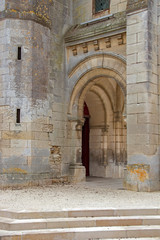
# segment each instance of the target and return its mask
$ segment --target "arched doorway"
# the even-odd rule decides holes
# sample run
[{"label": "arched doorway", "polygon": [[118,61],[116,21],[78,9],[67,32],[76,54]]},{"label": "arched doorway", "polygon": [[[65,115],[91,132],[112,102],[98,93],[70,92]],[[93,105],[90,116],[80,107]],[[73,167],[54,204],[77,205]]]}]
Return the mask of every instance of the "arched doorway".
[{"label": "arched doorway", "polygon": [[87,105],[85,101],[84,104],[83,114],[84,120],[84,124],[82,128],[82,165],[85,167],[86,171],[86,176],[89,176],[90,175],[89,166],[89,154],[90,156],[89,151],[89,131],[90,133],[89,124],[89,118],[90,118],[88,106]]},{"label": "arched doorway", "polygon": [[[125,78],[126,74],[125,69],[125,63],[121,57],[104,55],[102,59],[100,58],[103,56],[94,56],[85,60],[84,62],[76,66],[70,74],[69,77],[69,82],[71,85],[75,82],[71,96],[70,101],[69,109],[68,113],[71,114],[73,119],[77,118],[77,123],[83,125],[84,119],[84,102],[86,103],[89,113],[89,140],[86,145],[89,145],[89,155],[87,158],[89,161],[88,166],[84,163],[82,157],[82,162],[87,171],[87,175],[101,177],[108,177],[119,178],[123,177],[124,166],[126,163],[126,125],[124,117],[125,101]],[[83,144],[84,133],[87,123],[87,118],[82,129],[82,137],[78,132],[81,128],[77,128],[78,141],[82,147],[82,154],[83,156],[84,143]],[[97,61],[97,59],[101,59],[102,61]]]},{"label": "arched doorway", "polygon": [[[112,79],[108,77],[98,77],[90,86],[86,87],[81,95],[80,99],[84,99],[85,105],[88,109],[89,114],[89,126],[90,134],[88,135],[89,139],[87,143],[84,140],[84,132],[86,135],[86,128],[88,121],[85,117],[85,123],[82,130],[82,152],[83,154],[83,149],[88,148],[89,144],[89,149],[86,153],[90,152],[88,157],[89,161],[88,165],[83,164],[86,167],[87,175],[99,177],[122,177],[124,165],[126,161],[126,131],[124,119],[123,115],[124,107],[124,95],[120,87],[117,82]],[[88,167],[89,165],[89,174],[88,171]]]}]

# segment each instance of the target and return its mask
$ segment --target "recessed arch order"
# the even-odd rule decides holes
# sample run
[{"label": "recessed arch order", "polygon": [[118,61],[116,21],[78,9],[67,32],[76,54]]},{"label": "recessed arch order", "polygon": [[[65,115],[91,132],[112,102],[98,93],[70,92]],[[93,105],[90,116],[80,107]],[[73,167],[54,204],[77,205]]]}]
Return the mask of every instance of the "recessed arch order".
[{"label": "recessed arch order", "polygon": [[82,117],[83,104],[85,96],[85,92],[86,92],[91,88],[98,82],[98,78],[99,79],[105,78],[107,82],[107,79],[113,79],[120,87],[125,97],[126,93],[126,62],[124,57],[123,56],[112,53],[108,53],[104,54],[95,54],[89,57],[87,57],[78,63],[70,72],[68,76],[69,99],[66,100],[69,102],[68,110],[68,114],[72,116],[73,110],[73,108],[76,106],[77,117],[80,118]]}]

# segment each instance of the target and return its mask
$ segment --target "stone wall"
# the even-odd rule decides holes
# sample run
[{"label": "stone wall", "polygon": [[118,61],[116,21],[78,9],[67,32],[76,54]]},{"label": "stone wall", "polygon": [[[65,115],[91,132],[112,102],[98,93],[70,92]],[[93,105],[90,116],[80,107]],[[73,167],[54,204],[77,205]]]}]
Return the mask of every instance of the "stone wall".
[{"label": "stone wall", "polygon": [[62,1],[56,0],[53,6],[51,18],[53,27],[51,33],[51,37],[50,42],[51,46],[50,53],[50,68],[49,73],[50,71],[49,84],[48,88],[49,90],[48,99],[50,107],[52,111],[52,120],[54,127],[54,132],[50,136],[51,144],[57,146],[61,148],[61,156],[60,171],[63,176],[68,176],[69,172],[69,166],[72,161],[72,157],[70,149],[70,144],[67,140],[69,135],[71,135],[67,129],[68,120],[67,117],[67,112],[68,102],[65,102],[66,84],[66,72],[65,59],[64,36],[65,34],[70,27],[72,23],[72,0],[67,1],[65,0]]},{"label": "stone wall", "polygon": [[73,0],[73,18],[74,24],[77,24],[88,21],[92,19],[105,16],[108,14],[112,14],[120,12],[127,10],[126,9],[127,0],[118,0],[120,1],[114,0],[110,1],[110,10],[100,12],[96,14],[93,13],[93,0],[87,0],[89,1],[83,0]]},{"label": "stone wall", "polygon": [[[160,32],[159,28],[160,24],[160,0],[157,0],[157,10],[158,8],[157,15],[157,26],[158,26],[157,30],[157,34],[158,46],[157,45],[158,57],[157,62],[158,70],[157,68],[158,74],[158,81],[159,87],[158,85],[159,101],[160,104]],[[158,117],[159,121],[158,122],[158,144],[160,144],[160,105],[159,103],[159,108]]]},{"label": "stone wall", "polygon": [[[144,10],[137,11],[136,5],[132,12],[129,11],[127,18],[127,143],[128,163],[129,165],[127,178],[127,187],[130,189],[134,189],[140,191],[151,191],[159,188],[159,157],[158,126],[158,83],[157,60],[157,1],[148,1],[147,9],[145,4]],[[137,170],[133,171],[133,166],[141,172],[144,172],[146,179],[141,180],[135,177]],[[145,174],[144,168],[149,169],[149,174]]]},{"label": "stone wall", "polygon": [[[19,5],[13,1],[6,1],[5,10],[1,14],[2,20],[0,21],[1,31],[1,40],[0,44],[1,56],[1,67],[0,76],[1,96],[0,100],[1,116],[1,158],[0,166],[2,186],[8,186],[14,184],[26,185],[31,184],[39,184],[43,182],[52,182],[52,178],[60,178],[62,174],[62,161],[61,150],[64,146],[64,133],[65,125],[64,108],[64,75],[64,60],[63,35],[67,28],[67,22],[71,24],[71,9],[65,0],[65,4],[58,1],[52,6],[52,1],[31,1],[27,5],[25,0]],[[20,123],[16,122],[17,109],[20,109]],[[59,149],[59,158],[54,156],[58,153],[53,153],[52,147]],[[21,59],[17,60],[18,48],[21,48]],[[33,14],[39,18],[33,19]],[[52,18],[52,23],[50,22],[50,15]],[[61,18],[63,20],[60,25]]]},{"label": "stone wall", "polygon": [[[26,185],[33,184],[52,183],[53,179],[67,180],[70,174],[77,175],[71,177],[75,182],[84,179],[85,170],[81,165],[81,151],[82,127],[84,123],[83,112],[84,100],[88,103],[91,113],[91,133],[90,158],[92,166],[91,175],[114,177],[123,177],[123,168],[126,163],[126,126],[125,119],[126,113],[125,106],[127,102],[127,121],[128,163],[125,184],[128,189],[143,191],[157,190],[159,186],[159,81],[159,46],[157,42],[159,19],[159,0],[137,0],[111,0],[110,10],[103,11],[94,15],[92,0],[85,1],[81,0],[43,0],[23,0],[18,4],[13,0],[2,0],[0,6],[0,132],[0,145],[1,149],[0,164],[1,181],[3,186],[8,186],[14,184]],[[126,92],[126,57],[127,59],[127,90]],[[20,109],[20,122],[17,122],[17,114]],[[21,49],[21,59],[17,59],[19,49]],[[83,23],[92,19],[91,23]],[[100,21],[95,19],[105,17]],[[127,100],[125,98],[127,91]]]}]

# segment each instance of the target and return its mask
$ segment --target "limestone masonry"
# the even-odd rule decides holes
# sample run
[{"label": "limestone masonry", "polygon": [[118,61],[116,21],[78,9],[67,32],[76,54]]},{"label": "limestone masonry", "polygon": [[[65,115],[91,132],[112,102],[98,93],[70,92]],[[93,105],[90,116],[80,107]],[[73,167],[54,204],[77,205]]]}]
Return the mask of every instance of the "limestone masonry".
[{"label": "limestone masonry", "polygon": [[75,182],[84,181],[86,176],[93,176],[109,178],[124,178],[124,185],[126,189],[138,191],[154,191],[159,190],[160,171],[160,148],[159,107],[160,41],[160,0],[48,0],[18,0],[1,0],[0,5],[0,187],[40,185],[58,182]]}]

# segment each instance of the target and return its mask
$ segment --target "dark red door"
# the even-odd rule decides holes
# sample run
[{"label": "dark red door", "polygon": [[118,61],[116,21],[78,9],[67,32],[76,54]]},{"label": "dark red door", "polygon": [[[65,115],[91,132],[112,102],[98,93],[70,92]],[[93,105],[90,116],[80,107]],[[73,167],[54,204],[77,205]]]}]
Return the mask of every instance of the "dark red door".
[{"label": "dark red door", "polygon": [[82,163],[84,167],[85,165],[86,171],[86,176],[89,176],[89,113],[88,108],[86,103],[84,103],[84,114],[85,122],[82,129]]}]

